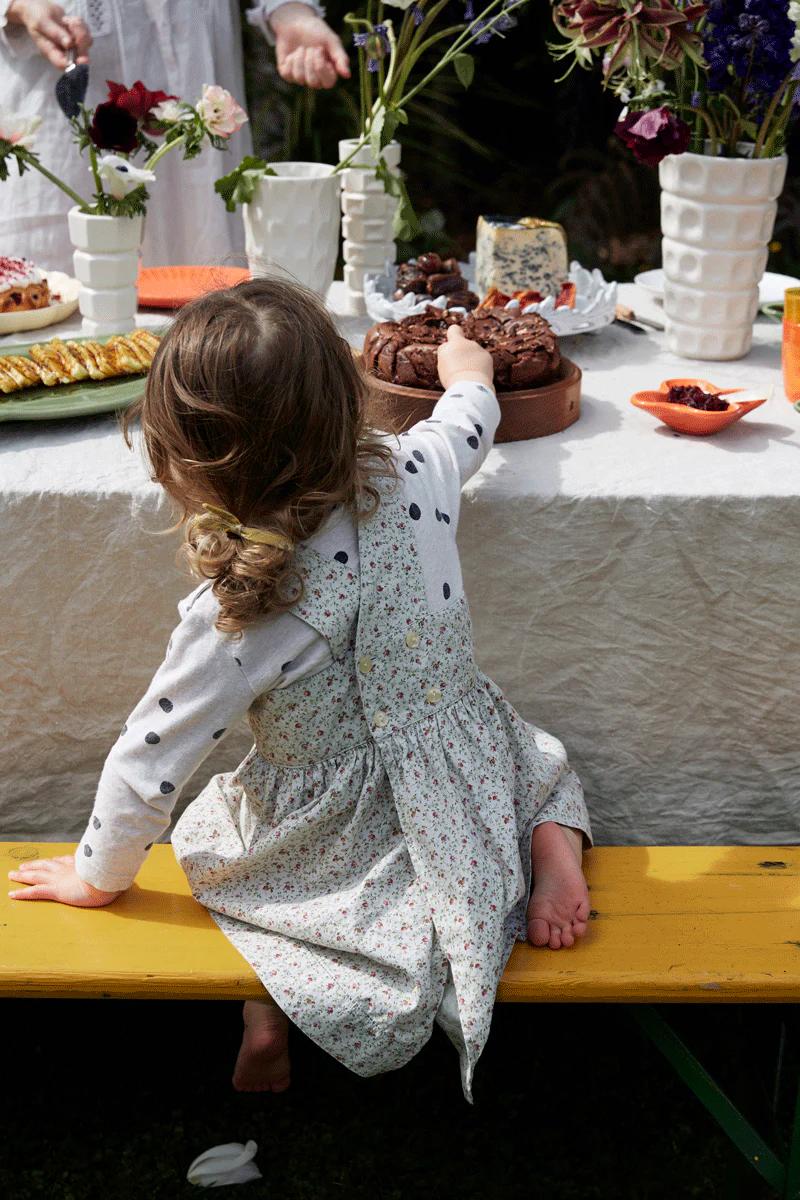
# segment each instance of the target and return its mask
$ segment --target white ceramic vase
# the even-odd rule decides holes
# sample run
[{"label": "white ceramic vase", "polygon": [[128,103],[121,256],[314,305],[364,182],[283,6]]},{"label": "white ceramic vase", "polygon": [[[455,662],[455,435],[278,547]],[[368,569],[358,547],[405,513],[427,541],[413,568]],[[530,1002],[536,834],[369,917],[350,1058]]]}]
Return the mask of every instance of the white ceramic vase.
[{"label": "white ceramic vase", "polygon": [[[366,313],[364,297],[364,279],[366,272],[381,274],[396,262],[396,248],[393,232],[393,220],[398,201],[386,193],[382,182],[375,174],[376,158],[368,145],[360,149],[349,166],[341,172],[341,201],[346,312],[357,315]],[[383,151],[383,158],[390,171],[398,173],[402,146],[392,141]],[[340,161],[347,159],[358,144],[358,139],[346,139],[339,142]]]},{"label": "white ceramic vase", "polygon": [[719,361],[736,359],[748,354],[752,341],[753,323],[758,310],[758,285],[765,270],[777,207],[776,201],[783,187],[787,165],[786,156],[766,159],[726,158],[687,153],[667,156],[660,164],[662,245],[667,348],[683,358]]},{"label": "white ceramic vase", "polygon": [[87,214],[75,206],[68,213],[68,227],[71,242],[74,248],[73,259],[75,274],[81,284],[79,295],[79,309],[83,317],[83,331],[92,335],[125,331],[134,325],[137,308],[137,280],[143,216],[125,217]]},{"label": "white ceramic vase", "polygon": [[261,180],[256,189],[252,203],[242,205],[248,266],[253,275],[277,275],[300,283],[324,297],[333,281],[339,245],[339,179],[332,165],[312,162],[280,162],[269,164],[276,173]]}]

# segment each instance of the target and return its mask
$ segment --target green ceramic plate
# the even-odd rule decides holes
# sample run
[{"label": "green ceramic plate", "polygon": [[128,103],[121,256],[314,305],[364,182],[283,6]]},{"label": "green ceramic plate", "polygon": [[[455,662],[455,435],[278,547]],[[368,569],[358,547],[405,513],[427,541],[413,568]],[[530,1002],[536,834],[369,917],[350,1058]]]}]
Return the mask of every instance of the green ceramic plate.
[{"label": "green ceramic plate", "polygon": [[[52,420],[104,413],[125,409],[137,400],[144,390],[145,374],[138,376],[125,376],[102,381],[85,380],[71,384],[48,387],[44,385],[5,395],[0,392],[0,421],[23,420]],[[28,343],[1,347],[0,355],[15,354],[27,356]],[[97,339],[75,338],[70,340],[80,341],[96,340],[104,344],[110,337],[98,337]]]}]

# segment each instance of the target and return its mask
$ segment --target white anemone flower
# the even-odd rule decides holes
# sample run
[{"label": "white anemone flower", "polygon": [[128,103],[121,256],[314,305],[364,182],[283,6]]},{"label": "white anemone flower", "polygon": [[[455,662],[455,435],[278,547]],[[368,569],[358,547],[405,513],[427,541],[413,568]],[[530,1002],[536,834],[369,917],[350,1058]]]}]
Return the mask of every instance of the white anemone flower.
[{"label": "white anemone flower", "polygon": [[7,110],[0,109],[0,139],[20,147],[28,149],[32,146],[35,135],[42,123],[42,116],[27,116],[23,114]]},{"label": "white anemone flower", "polygon": [[109,154],[101,157],[98,161],[98,170],[106,192],[115,199],[121,200],[138,186],[154,182],[156,177],[153,172],[135,166],[122,156],[115,154]]},{"label": "white anemone flower", "polygon": [[188,113],[179,100],[174,99],[168,99],[151,108],[149,115],[153,117],[160,122],[166,124],[175,124],[186,121],[191,118],[191,113]]}]

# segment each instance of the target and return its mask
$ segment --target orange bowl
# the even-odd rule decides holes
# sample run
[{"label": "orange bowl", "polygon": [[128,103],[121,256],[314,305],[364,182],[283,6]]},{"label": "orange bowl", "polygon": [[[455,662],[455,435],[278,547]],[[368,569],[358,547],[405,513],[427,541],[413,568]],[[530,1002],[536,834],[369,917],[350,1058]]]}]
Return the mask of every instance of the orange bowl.
[{"label": "orange bowl", "polygon": [[181,307],[192,300],[209,292],[230,287],[251,276],[247,269],[212,266],[167,266],[141,269],[137,280],[138,300],[140,306],[172,309]]},{"label": "orange bowl", "polygon": [[635,393],[631,398],[632,405],[648,412],[677,432],[701,436],[711,435],[731,425],[753,409],[765,403],[767,397],[748,400],[730,401],[727,410],[713,412],[690,408],[684,405],[669,402],[666,398],[672,386],[696,386],[708,394],[730,396],[744,390],[735,388],[720,388],[706,380],[693,378],[673,378],[662,382],[657,390],[646,390]]}]

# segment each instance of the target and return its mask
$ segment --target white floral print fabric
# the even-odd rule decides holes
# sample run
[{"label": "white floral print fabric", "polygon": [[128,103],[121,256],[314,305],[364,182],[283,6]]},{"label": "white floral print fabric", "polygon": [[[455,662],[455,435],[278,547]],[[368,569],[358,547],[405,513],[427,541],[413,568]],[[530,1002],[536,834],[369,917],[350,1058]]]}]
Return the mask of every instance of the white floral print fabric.
[{"label": "white floral print fabric", "polygon": [[[378,512],[358,525],[358,572],[307,547],[298,556],[306,593],[294,612],[328,642],[332,660],[316,674],[259,696],[248,711],[256,745],[235,773],[216,777],[184,813],[173,832],[173,845],[196,896],[255,970],[276,1002],[309,1037],[354,1071],[365,1076],[399,1067],[421,1049],[437,1019],[459,1050],[464,1094],[471,1099],[472,1074],[488,1035],[497,985],[515,939],[525,937],[525,911],[530,891],[530,840],[534,824],[550,819],[591,833],[581,790],[560,742],[523,721],[475,665],[467,601],[446,580],[434,600],[416,546],[422,511],[403,482],[402,458],[399,484],[385,492]],[[408,461],[422,469],[424,450]]]}]

